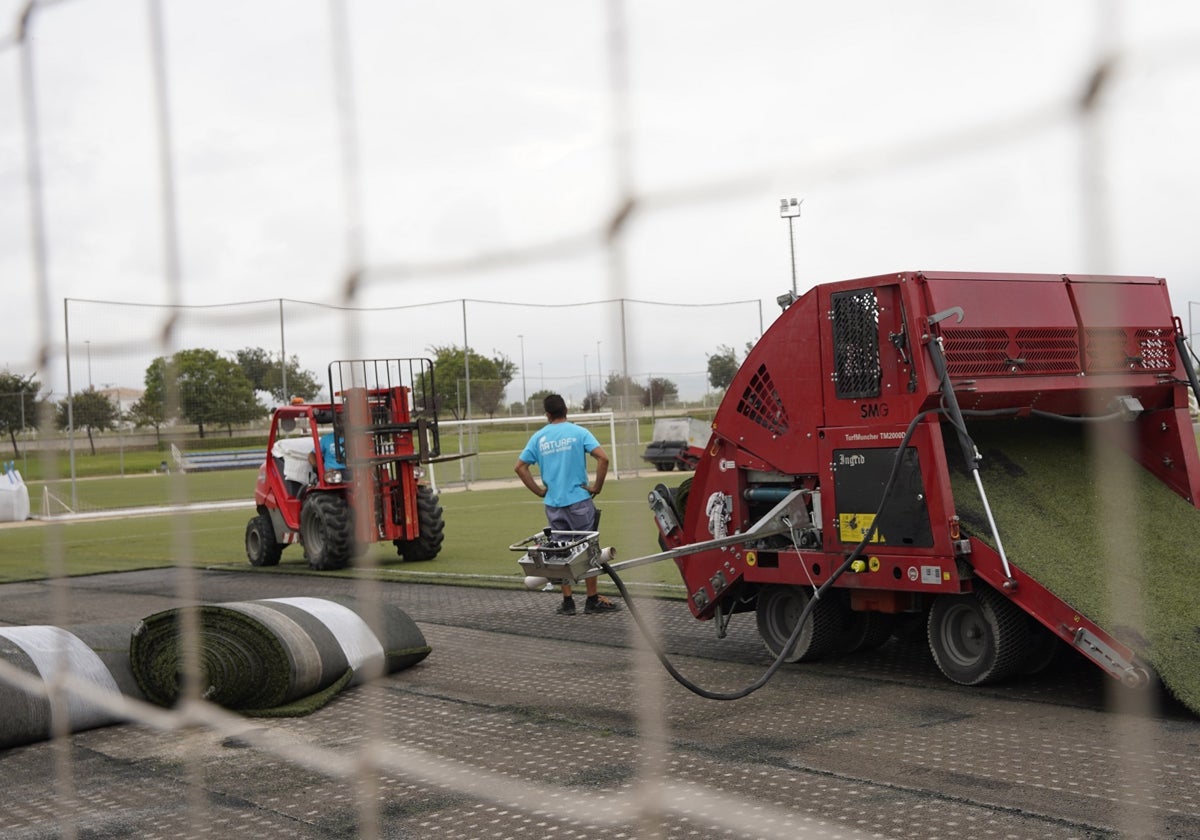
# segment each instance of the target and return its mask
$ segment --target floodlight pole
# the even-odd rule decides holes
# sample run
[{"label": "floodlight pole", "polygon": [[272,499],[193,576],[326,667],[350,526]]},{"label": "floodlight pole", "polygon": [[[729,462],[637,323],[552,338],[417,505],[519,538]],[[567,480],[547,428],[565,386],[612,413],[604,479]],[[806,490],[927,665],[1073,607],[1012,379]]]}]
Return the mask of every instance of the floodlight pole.
[{"label": "floodlight pole", "polygon": [[798,296],[794,239],[794,228],[793,223],[794,219],[800,216],[803,199],[790,198],[780,200],[780,216],[789,220],[789,235],[791,254],[792,288],[793,299]]}]

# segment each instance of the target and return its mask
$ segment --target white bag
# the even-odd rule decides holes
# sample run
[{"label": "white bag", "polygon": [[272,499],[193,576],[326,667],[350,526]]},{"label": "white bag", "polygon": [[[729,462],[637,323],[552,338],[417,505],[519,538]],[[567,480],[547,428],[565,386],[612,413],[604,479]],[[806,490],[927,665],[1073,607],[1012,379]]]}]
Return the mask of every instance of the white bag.
[{"label": "white bag", "polygon": [[4,467],[4,474],[0,478],[0,521],[24,521],[30,517],[30,503],[28,489],[23,480],[20,472],[15,469],[12,462],[8,462]]}]

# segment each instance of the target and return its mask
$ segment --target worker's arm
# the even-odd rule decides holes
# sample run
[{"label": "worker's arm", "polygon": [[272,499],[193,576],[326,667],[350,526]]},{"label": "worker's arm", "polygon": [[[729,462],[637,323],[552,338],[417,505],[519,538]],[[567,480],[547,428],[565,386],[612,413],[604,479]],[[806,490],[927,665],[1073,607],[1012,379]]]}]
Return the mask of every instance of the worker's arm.
[{"label": "worker's arm", "polygon": [[518,460],[515,467],[515,472],[520,478],[525,487],[539,497],[544,497],[546,494],[546,489],[539,484],[533,476],[530,469],[530,464],[520,460]]},{"label": "worker's arm", "polygon": [[607,455],[601,447],[597,446],[591,450],[590,455],[596,459],[596,473],[594,482],[586,488],[592,496],[596,496],[600,494],[607,474],[609,464],[609,460]]}]

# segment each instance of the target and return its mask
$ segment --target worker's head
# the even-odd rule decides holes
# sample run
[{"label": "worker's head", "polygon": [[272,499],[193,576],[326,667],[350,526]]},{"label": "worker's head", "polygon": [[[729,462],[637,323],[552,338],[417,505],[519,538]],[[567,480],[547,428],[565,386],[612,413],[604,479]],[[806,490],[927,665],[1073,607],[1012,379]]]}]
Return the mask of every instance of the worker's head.
[{"label": "worker's head", "polygon": [[551,420],[564,419],[567,415],[567,409],[566,404],[562,396],[557,394],[550,394],[544,398],[544,411]]}]

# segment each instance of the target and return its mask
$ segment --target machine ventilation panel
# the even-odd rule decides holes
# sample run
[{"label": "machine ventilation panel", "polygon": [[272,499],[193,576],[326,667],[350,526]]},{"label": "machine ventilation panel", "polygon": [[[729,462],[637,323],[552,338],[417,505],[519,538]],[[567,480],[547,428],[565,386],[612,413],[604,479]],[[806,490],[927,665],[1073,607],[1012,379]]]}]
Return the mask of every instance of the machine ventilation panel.
[{"label": "machine ventilation panel", "polygon": [[943,332],[948,371],[952,377],[969,377],[1023,374],[1031,375],[1076,374],[1080,371],[1077,331],[1070,328],[966,328],[946,327]]},{"label": "machine ventilation panel", "polygon": [[874,289],[865,289],[831,294],[831,313],[835,366],[834,378],[837,398],[868,398],[880,396],[882,379],[879,345],[879,309]]},{"label": "machine ventilation panel", "polygon": [[761,364],[751,378],[738,403],[737,412],[776,435],[782,435],[787,431],[788,423],[783,403],[765,366]]},{"label": "machine ventilation panel", "polygon": [[1175,351],[1172,332],[1164,329],[1129,329],[1114,327],[1110,328],[1091,328],[1086,331],[1086,352],[1089,372],[1114,372],[1132,370],[1172,371],[1175,366]]}]

